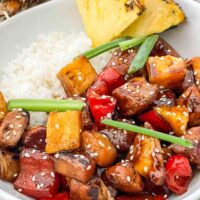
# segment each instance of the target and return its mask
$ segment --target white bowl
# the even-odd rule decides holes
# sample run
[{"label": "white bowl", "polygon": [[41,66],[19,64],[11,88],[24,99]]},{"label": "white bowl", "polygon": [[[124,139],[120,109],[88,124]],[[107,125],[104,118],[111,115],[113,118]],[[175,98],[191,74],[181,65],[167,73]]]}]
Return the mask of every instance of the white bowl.
[{"label": "white bowl", "polygon": [[[26,11],[0,24],[0,67],[4,67],[9,61],[15,57],[17,51],[22,48],[26,47],[34,41],[38,35],[58,31],[64,32],[67,34],[84,30],[78,10],[76,6],[75,0],[54,0]],[[176,0],[181,5],[187,16],[187,22],[175,29],[170,30],[163,34],[163,37],[177,49],[183,57],[188,58],[194,56],[200,56],[200,4],[191,0]],[[174,199],[179,200],[200,200],[200,190],[199,186],[200,182],[200,174],[196,174],[190,185],[188,192],[181,196],[173,196],[168,199],[172,200]],[[0,200],[17,200],[21,199],[25,200],[32,199],[22,195],[14,190],[11,184],[0,181]]]}]

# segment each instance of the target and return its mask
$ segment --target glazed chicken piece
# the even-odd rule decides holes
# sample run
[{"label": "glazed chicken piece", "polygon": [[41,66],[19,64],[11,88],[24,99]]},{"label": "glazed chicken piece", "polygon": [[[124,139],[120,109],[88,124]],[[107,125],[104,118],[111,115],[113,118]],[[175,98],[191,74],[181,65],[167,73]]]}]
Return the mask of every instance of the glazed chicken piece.
[{"label": "glazed chicken piece", "polygon": [[105,128],[107,129],[101,130],[101,133],[105,134],[110,140],[112,143],[116,148],[118,152],[127,152],[132,144],[134,140],[135,136],[135,134],[133,133],[131,133],[125,130],[115,128],[107,127]]},{"label": "glazed chicken piece", "polygon": [[[142,135],[138,134],[135,138],[133,145],[130,148],[129,154],[128,155],[128,159],[132,162],[135,169],[139,174],[148,179],[156,185],[161,185],[164,183],[165,179],[165,171],[163,158],[161,146],[159,140],[155,138]],[[151,124],[145,123],[145,128],[151,128]]]},{"label": "glazed chicken piece", "polygon": [[163,39],[160,37],[154,47],[151,53],[151,56],[159,56],[159,57],[168,55],[176,57],[181,57],[177,51],[168,43]]},{"label": "glazed chicken piece", "polygon": [[86,184],[81,183],[74,179],[71,179],[70,184],[70,196],[72,200],[114,200],[114,198],[109,190],[101,179],[95,177]]},{"label": "glazed chicken piece", "polygon": [[138,174],[134,168],[132,163],[126,160],[122,160],[121,163],[117,163],[117,164],[107,169],[106,168],[105,175],[106,179],[108,182],[110,184],[115,188],[121,191],[130,193],[134,193],[141,192],[143,188],[143,184],[142,179],[139,174]]},{"label": "glazed chicken piece", "polygon": [[185,133],[184,138],[189,140],[193,141],[195,148],[188,148],[174,144],[170,145],[169,149],[175,153],[178,154],[182,154],[188,157],[191,163],[196,164],[199,169],[200,169],[200,126],[196,126],[198,127],[195,127],[188,129],[186,135]]},{"label": "glazed chicken piece", "polygon": [[16,146],[19,142],[22,136],[28,125],[29,121],[29,114],[28,112],[16,110],[17,111],[14,111],[7,113],[2,122],[0,126],[0,147],[7,148],[11,148]]},{"label": "glazed chicken piece", "polygon": [[154,100],[154,105],[159,106],[164,105],[171,106],[175,106],[176,97],[174,93],[173,94],[172,90],[170,90],[166,89],[168,90],[159,90],[158,96],[157,97],[155,101]]},{"label": "glazed chicken piece", "polygon": [[200,57],[195,57],[191,59],[192,65],[194,71],[195,81],[198,88],[199,90],[200,88]]},{"label": "glazed chicken piece", "polygon": [[20,171],[19,175],[13,184],[15,189],[24,194],[35,198],[46,198],[54,196],[58,191],[59,185],[60,185],[58,176],[54,171],[53,161],[52,157],[44,152],[37,150],[29,148],[30,149],[25,149],[21,151],[20,158]]},{"label": "glazed chicken piece", "polygon": [[111,67],[118,71],[121,75],[126,75],[127,72],[129,67],[137,52],[137,49],[130,49],[126,51],[123,51],[123,52],[119,49],[117,49],[117,50],[113,52],[112,57],[111,59],[105,67],[105,69]]},{"label": "glazed chicken piece", "polygon": [[157,57],[149,57],[149,58],[146,64],[147,69],[148,73],[149,81],[151,84],[156,84],[167,89],[175,89],[182,85],[182,81],[183,82],[186,75],[186,65],[185,61],[181,58],[177,58],[172,56],[165,56],[159,57],[155,56]]},{"label": "glazed chicken piece", "polygon": [[196,85],[192,85],[186,90],[184,92],[179,98],[177,102],[177,104],[181,106],[185,106],[188,107],[190,113],[189,114],[189,125],[192,126],[200,125],[200,93]]},{"label": "glazed chicken piece", "polygon": [[82,145],[85,150],[90,156],[94,157],[95,160],[97,164],[98,165],[102,167],[107,167],[113,164],[117,156],[117,151],[115,147],[111,142],[107,136],[98,132],[94,131],[85,131],[83,132],[82,133]]},{"label": "glazed chicken piece", "polygon": [[27,148],[34,148],[39,150],[43,150],[45,149],[46,141],[46,127],[42,126],[37,126],[33,127],[26,132],[25,133],[23,137],[23,145]]},{"label": "glazed chicken piece", "polygon": [[60,152],[54,155],[54,167],[56,172],[63,175],[64,176],[75,179],[83,183],[85,183],[94,175],[96,167],[96,164],[93,158],[83,152],[75,152],[71,153],[65,152]]},{"label": "glazed chicken piece", "polygon": [[17,154],[12,153],[2,149],[0,151],[0,179],[2,179],[8,181],[12,181],[16,178],[19,173],[19,160]]},{"label": "glazed chicken piece", "polygon": [[136,77],[138,78],[134,78],[122,86],[114,90],[112,94],[117,100],[117,106],[119,106],[120,113],[125,116],[130,116],[135,115],[139,113],[148,108],[149,104],[150,106],[156,98],[158,94],[158,87],[155,85],[149,84],[145,79],[141,77]]}]

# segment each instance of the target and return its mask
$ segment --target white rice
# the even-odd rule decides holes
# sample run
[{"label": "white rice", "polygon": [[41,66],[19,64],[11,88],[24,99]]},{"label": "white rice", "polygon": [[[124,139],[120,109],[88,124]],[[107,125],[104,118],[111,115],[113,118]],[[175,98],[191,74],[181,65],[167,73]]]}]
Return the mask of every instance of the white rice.
[{"label": "white rice", "polygon": [[[45,99],[60,98],[66,95],[59,81],[56,76],[57,72],[63,67],[67,64],[71,62],[74,57],[87,50],[91,48],[91,40],[83,33],[77,33],[70,35],[66,35],[63,33],[51,33],[48,35],[39,36],[38,39],[27,48],[18,53],[15,59],[10,62],[0,73],[1,73],[0,89],[4,94],[7,99],[24,98],[36,98]],[[37,124],[43,124],[46,119],[46,113],[31,113],[31,126]],[[109,58],[109,53],[93,59],[92,64],[98,69],[105,65]]]}]

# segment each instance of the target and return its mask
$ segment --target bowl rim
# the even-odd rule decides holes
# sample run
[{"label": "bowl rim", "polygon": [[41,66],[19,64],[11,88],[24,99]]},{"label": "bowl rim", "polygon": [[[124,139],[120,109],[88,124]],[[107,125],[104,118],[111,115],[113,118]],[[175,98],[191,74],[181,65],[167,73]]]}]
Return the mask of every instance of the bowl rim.
[{"label": "bowl rim", "polygon": [[[36,10],[39,10],[49,6],[49,5],[53,6],[59,4],[59,2],[67,1],[69,0],[51,0],[44,3],[28,9],[15,15],[0,23],[0,29],[7,25],[7,24],[14,23],[17,19],[25,16],[28,15]],[[5,199],[20,200],[20,197],[17,197],[10,194],[4,190],[0,188],[0,193],[1,193],[0,197],[4,197]],[[198,200],[195,198],[200,197],[200,189],[195,191],[191,194],[190,194],[189,198],[191,198],[191,200]],[[190,4],[194,4],[192,5],[197,6],[200,8],[200,2],[198,2],[194,0],[188,0]]]}]

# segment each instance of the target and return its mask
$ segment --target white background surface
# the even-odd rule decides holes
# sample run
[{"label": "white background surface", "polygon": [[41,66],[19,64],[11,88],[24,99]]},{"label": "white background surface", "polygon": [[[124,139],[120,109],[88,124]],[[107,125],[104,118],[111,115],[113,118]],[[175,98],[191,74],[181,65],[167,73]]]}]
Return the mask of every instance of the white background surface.
[{"label": "white background surface", "polygon": [[[18,50],[29,45],[33,41],[34,41],[39,34],[46,34],[55,31],[61,31],[67,34],[83,30],[83,28],[79,14],[75,4],[75,0],[54,0],[50,2],[22,13],[0,24],[0,67],[4,67],[9,61],[15,57]],[[177,0],[182,6],[187,16],[187,23],[184,24],[173,30],[168,31],[163,35],[167,41],[169,41],[184,57],[199,56],[200,54],[200,5],[199,5],[191,0]],[[184,195],[186,196],[171,198],[169,199],[184,200],[200,200],[200,186],[200,175],[194,177],[192,184],[191,183],[189,192]],[[28,199],[13,190],[9,184],[0,181],[0,200],[11,200]]]}]

